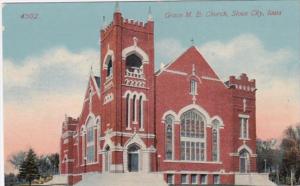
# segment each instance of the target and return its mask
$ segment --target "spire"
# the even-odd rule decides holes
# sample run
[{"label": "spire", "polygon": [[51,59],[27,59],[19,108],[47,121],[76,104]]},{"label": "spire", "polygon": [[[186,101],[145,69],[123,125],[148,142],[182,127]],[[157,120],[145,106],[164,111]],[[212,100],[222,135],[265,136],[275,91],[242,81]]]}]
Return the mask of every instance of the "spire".
[{"label": "spire", "polygon": [[148,12],[148,21],[153,21],[152,13],[151,8],[149,5]]},{"label": "spire", "polygon": [[105,16],[103,16],[102,19],[102,28],[103,30],[106,26],[106,23]]},{"label": "spire", "polygon": [[194,45],[194,39],[193,38],[189,41],[191,41],[191,45]]},{"label": "spire", "polygon": [[90,76],[94,76],[93,69],[93,65],[91,65],[90,70]]},{"label": "spire", "polygon": [[105,29],[106,25],[106,21],[105,16],[103,16],[102,29]]},{"label": "spire", "polygon": [[115,13],[118,12],[120,12],[119,1],[116,1],[115,8]]}]

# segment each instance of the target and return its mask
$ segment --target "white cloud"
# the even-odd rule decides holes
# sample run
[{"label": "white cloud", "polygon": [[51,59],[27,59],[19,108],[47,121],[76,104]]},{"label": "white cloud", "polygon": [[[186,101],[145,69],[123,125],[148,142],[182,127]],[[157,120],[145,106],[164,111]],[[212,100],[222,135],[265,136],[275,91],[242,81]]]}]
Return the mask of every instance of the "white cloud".
[{"label": "white cloud", "polygon": [[[156,42],[155,49],[156,55],[158,55],[160,60],[157,62],[162,63],[164,63],[165,64],[178,57],[184,50],[185,49],[178,40],[170,38],[165,38],[167,39],[158,40],[160,41]],[[155,65],[159,65],[161,64],[157,64]]]},{"label": "white cloud", "polygon": [[[58,152],[59,143],[58,139],[61,131],[61,124],[64,118],[65,113],[74,117],[79,117],[82,107],[84,93],[89,75],[90,66],[93,64],[93,70],[95,74],[99,73],[99,53],[94,50],[86,50],[76,53],[70,51],[65,48],[60,47],[49,50],[41,55],[33,57],[29,57],[21,61],[4,60],[3,69],[4,67],[4,120],[5,155],[6,159],[10,154],[22,149],[27,150],[26,148],[32,147],[39,153]],[[5,170],[9,171],[13,170],[9,163],[5,163]],[[35,135],[28,135],[31,131],[35,131]],[[43,133],[46,127],[48,133]],[[14,140],[17,135],[19,140]]]},{"label": "white cloud", "polygon": [[[290,62],[297,59],[296,58],[294,53],[291,49],[283,48],[273,51],[267,50],[264,46],[261,40],[254,35],[250,34],[245,34],[238,36],[229,41],[225,43],[218,41],[209,42],[199,47],[201,51],[209,63],[219,71],[221,78],[228,78],[228,76],[234,73],[246,72],[249,76],[257,78],[261,80],[269,80],[270,75],[276,76],[276,75],[280,76],[286,73],[288,67],[289,69]],[[286,69],[278,69],[278,67],[282,67]]]},{"label": "white cloud", "polygon": [[43,77],[55,78],[59,77],[63,79],[62,75],[66,75],[66,78],[74,78],[74,80],[83,78],[86,79],[90,66],[94,63],[99,63],[99,54],[94,50],[87,50],[77,53],[73,53],[65,48],[61,47],[59,48],[51,49],[40,56],[34,57],[29,57],[22,61],[4,60],[4,89],[8,90],[12,88],[20,88],[24,87],[37,88],[32,86],[39,86],[45,82],[38,82],[46,79]]}]

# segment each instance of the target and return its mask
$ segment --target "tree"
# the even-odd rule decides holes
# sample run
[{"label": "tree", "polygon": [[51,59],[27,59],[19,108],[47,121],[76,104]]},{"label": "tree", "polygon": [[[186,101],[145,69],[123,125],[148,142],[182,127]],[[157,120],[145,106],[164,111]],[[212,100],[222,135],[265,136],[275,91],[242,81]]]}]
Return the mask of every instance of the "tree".
[{"label": "tree", "polygon": [[291,170],[295,175],[296,181],[299,182],[300,174],[300,125],[299,123],[296,127],[292,127],[292,126],[289,127],[285,130],[283,140],[282,138],[281,149],[283,154],[281,171],[284,176],[287,177],[291,174]]},{"label": "tree", "polygon": [[33,180],[39,177],[38,166],[36,154],[34,153],[33,149],[29,149],[29,150],[26,157],[24,161],[21,165],[19,169],[19,177],[28,181],[30,186]]},{"label": "tree", "polygon": [[51,154],[49,157],[50,163],[51,161],[52,169],[52,174],[58,174],[59,172],[59,154],[57,153],[53,153],[55,154]]},{"label": "tree", "polygon": [[260,172],[265,172],[265,171],[269,172],[273,172],[277,170],[280,163],[281,157],[280,151],[276,146],[277,141],[275,139],[267,140],[264,141],[264,140],[257,139],[256,147],[257,159],[257,171]]},{"label": "tree", "polygon": [[15,169],[19,169],[21,165],[24,161],[26,156],[26,152],[22,151],[19,151],[18,153],[11,156],[9,160],[9,162],[13,165]]},{"label": "tree", "polygon": [[49,156],[43,156],[43,155],[39,157],[38,160],[38,164],[39,174],[43,177],[47,177],[52,174],[52,168],[51,168],[52,166],[50,161],[48,157]]}]

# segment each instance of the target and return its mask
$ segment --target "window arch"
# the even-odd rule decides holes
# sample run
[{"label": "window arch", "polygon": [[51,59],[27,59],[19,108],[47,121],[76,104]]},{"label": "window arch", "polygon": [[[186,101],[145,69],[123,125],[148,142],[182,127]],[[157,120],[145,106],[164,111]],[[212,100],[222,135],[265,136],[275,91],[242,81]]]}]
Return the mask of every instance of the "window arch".
[{"label": "window arch", "polygon": [[214,121],[213,119],[212,126],[212,161],[219,161],[220,152],[219,147],[220,149],[219,142],[219,131],[220,123],[216,118]]},{"label": "window arch", "polygon": [[181,126],[180,138],[181,144],[181,160],[198,161],[205,161],[205,150],[206,146],[205,141],[205,120],[202,114],[197,111],[198,110],[192,109],[191,109],[182,114],[180,118],[181,122],[180,126]]},{"label": "window arch", "polygon": [[167,115],[165,119],[165,159],[169,160],[173,159],[173,129],[174,117],[171,115]]}]

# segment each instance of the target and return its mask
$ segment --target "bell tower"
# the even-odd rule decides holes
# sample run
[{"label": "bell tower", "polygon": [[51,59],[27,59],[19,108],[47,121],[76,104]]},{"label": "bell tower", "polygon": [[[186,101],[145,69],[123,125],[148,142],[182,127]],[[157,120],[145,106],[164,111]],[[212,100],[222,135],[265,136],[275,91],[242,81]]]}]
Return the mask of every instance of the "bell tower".
[{"label": "bell tower", "polygon": [[[148,18],[146,23],[134,20],[124,19],[119,8],[118,2],[116,5],[112,22],[101,29],[101,45],[100,49],[101,55],[101,104],[103,140],[100,144],[102,151],[107,156],[103,157],[103,166],[110,164],[109,168],[103,167],[103,170],[113,172],[150,171],[154,169],[155,164],[154,131],[154,24],[151,14],[150,8]],[[137,157],[132,154],[138,154]],[[107,154],[110,154],[109,159]]]}]

